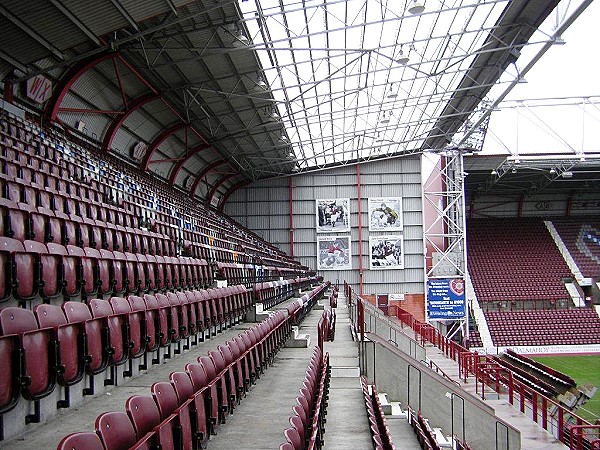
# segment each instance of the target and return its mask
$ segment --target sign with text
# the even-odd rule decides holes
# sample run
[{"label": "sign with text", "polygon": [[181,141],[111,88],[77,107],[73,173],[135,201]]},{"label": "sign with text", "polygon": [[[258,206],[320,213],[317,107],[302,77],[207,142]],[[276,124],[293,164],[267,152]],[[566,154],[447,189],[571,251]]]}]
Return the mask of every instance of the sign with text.
[{"label": "sign with text", "polygon": [[431,279],[427,281],[427,312],[429,320],[448,320],[465,318],[465,295],[464,280],[460,279]]},{"label": "sign with text", "polygon": [[27,88],[27,97],[36,102],[40,104],[45,102],[51,96],[52,92],[52,81],[42,75],[38,75],[29,79],[28,79],[26,84]]}]

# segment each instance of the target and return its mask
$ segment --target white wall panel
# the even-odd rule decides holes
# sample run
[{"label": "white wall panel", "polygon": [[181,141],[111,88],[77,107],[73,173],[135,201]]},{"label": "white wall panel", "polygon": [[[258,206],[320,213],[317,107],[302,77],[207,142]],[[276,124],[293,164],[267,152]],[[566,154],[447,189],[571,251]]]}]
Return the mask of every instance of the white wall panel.
[{"label": "white wall panel", "polygon": [[[319,272],[324,278],[333,282],[345,280],[356,287],[359,282],[359,269],[362,262],[364,294],[386,292],[422,293],[424,276],[420,158],[415,156],[382,161],[377,161],[360,165],[362,237],[359,243],[358,182],[356,165],[304,174],[292,178],[294,237],[294,254],[301,263],[313,268],[317,268],[317,235],[351,235],[352,270],[330,271]],[[235,192],[225,206],[225,213],[289,253],[289,179],[276,179],[261,182]],[[404,269],[387,269],[369,270],[368,197],[402,197],[404,228],[402,232],[404,243]],[[350,198],[350,232],[334,233],[316,233],[316,199]],[[393,233],[373,232],[372,235],[384,235]],[[358,255],[362,251],[362,259]]]}]

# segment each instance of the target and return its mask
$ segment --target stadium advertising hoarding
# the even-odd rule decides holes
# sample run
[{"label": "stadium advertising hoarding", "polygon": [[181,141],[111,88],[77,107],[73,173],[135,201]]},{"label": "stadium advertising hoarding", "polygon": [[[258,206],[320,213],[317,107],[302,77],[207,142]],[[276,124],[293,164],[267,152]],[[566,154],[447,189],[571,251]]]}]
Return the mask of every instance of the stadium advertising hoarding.
[{"label": "stadium advertising hoarding", "polygon": [[427,315],[430,320],[447,320],[464,318],[466,314],[465,309],[465,295],[464,280],[457,278],[455,279],[429,279],[427,282]]}]

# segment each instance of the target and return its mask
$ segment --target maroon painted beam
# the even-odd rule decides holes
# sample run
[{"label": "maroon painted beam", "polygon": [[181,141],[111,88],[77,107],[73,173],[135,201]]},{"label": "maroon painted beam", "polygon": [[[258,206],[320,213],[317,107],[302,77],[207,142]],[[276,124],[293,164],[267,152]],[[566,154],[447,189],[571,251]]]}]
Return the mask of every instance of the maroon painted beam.
[{"label": "maroon painted beam", "polygon": [[209,164],[198,174],[194,183],[191,188],[189,194],[191,198],[194,198],[197,188],[199,184],[203,177],[207,175],[210,171],[219,166],[227,163],[227,161],[223,159],[219,159]]},{"label": "maroon painted beam", "polygon": [[154,93],[150,93],[134,100],[130,103],[128,108],[119,116],[112,121],[108,127],[104,137],[102,148],[105,152],[109,152],[113,141],[119,129],[131,115],[145,105],[160,98],[160,96]]}]

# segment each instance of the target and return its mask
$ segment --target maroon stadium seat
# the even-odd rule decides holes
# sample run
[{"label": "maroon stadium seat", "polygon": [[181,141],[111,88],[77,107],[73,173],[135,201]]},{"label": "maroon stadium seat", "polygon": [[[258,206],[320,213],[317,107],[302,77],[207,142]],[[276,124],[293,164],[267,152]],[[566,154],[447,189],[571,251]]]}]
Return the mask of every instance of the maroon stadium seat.
[{"label": "maroon stadium seat", "polygon": [[65,436],[59,443],[56,450],[106,450],[99,436],[94,432],[77,432]]}]

